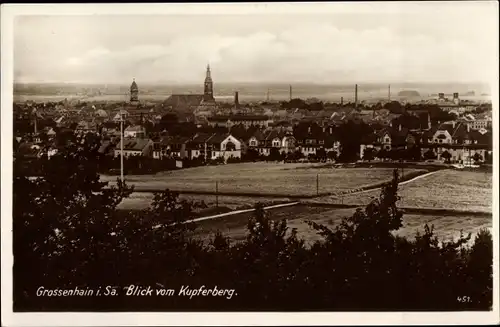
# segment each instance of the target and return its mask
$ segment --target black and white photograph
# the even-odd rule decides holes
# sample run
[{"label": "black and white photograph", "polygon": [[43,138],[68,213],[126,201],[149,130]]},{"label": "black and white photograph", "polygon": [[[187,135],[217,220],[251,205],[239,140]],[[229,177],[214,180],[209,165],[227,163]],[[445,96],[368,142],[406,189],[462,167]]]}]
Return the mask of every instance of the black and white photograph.
[{"label": "black and white photograph", "polygon": [[[91,4],[2,5],[2,319],[5,326],[163,324],[324,324],[499,323],[498,256],[498,5],[497,1],[415,2]],[[123,313],[135,313],[135,318],[124,318]]]}]

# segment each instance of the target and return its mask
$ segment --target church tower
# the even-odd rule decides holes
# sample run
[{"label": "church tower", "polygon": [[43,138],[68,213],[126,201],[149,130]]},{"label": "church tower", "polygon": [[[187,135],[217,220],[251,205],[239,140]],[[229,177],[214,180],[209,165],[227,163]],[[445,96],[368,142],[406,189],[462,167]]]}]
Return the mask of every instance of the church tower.
[{"label": "church tower", "polygon": [[205,77],[204,88],[204,93],[203,100],[206,101],[214,101],[213,92],[213,82],[211,76],[210,66],[208,65],[207,64],[206,79]]},{"label": "church tower", "polygon": [[134,78],[130,88],[130,102],[133,103],[138,103],[139,99],[138,98],[138,91],[139,93],[138,87],[135,81],[135,79]]}]

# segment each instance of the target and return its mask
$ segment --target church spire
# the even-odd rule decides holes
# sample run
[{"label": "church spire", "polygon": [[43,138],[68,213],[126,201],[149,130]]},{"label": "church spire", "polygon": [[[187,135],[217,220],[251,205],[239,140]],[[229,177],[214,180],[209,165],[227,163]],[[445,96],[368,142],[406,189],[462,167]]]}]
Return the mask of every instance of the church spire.
[{"label": "church spire", "polygon": [[206,79],[211,79],[211,73],[210,66],[211,65],[207,64],[206,77]]},{"label": "church spire", "polygon": [[130,88],[130,101],[131,103],[135,103],[138,102],[138,91],[139,93],[138,87],[135,81],[135,78],[133,78],[133,81]]},{"label": "church spire", "polygon": [[214,100],[213,93],[213,82],[211,77],[211,73],[210,66],[211,65],[207,64],[206,79],[205,77],[204,88],[204,101],[212,101]]}]

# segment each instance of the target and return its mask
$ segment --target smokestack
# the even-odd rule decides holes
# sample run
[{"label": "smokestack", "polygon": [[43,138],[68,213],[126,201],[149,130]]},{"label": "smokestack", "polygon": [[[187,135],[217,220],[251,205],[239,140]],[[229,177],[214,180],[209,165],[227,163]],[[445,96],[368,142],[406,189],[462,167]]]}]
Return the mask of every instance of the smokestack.
[{"label": "smokestack", "polygon": [[289,95],[291,101],[292,99],[292,87],[290,84],[289,89]]},{"label": "smokestack", "polygon": [[239,106],[239,95],[237,90],[234,95],[234,103],[236,108],[240,107]]},{"label": "smokestack", "polygon": [[341,97],[340,102],[341,105],[343,105],[343,97]]},{"label": "smokestack", "polygon": [[270,97],[269,92],[269,88],[267,91],[267,101],[269,101]]},{"label": "smokestack", "polygon": [[389,83],[388,90],[388,100],[390,103],[391,99],[391,87]]},{"label": "smokestack", "polygon": [[358,102],[358,86],[359,85],[355,84],[355,108],[357,108]]}]

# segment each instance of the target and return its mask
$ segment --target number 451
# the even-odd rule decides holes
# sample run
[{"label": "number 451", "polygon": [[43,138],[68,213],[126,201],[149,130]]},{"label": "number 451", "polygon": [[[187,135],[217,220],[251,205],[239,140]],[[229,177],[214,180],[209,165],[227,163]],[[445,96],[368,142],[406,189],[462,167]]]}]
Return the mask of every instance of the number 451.
[{"label": "number 451", "polygon": [[457,299],[458,302],[463,303],[467,303],[471,302],[471,298],[468,296],[458,296]]}]

